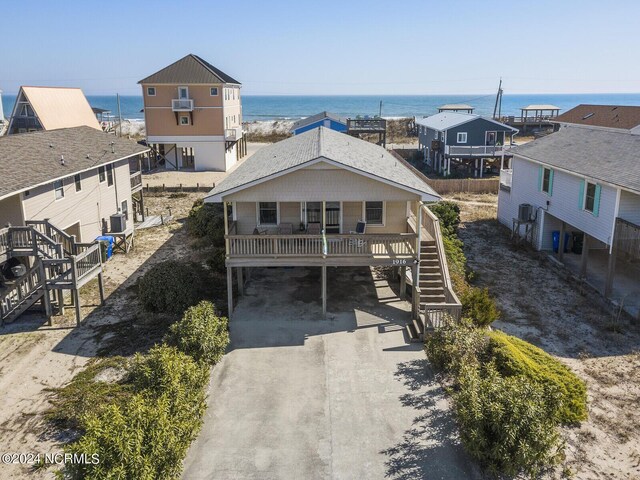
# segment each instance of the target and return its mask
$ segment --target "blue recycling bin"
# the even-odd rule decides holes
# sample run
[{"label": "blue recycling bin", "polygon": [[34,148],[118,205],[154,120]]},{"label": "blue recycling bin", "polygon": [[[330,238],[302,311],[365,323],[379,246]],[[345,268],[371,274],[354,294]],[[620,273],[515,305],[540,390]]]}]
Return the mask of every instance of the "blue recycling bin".
[{"label": "blue recycling bin", "polygon": [[[557,253],[559,249],[560,233],[560,231],[552,231],[552,237],[553,249],[554,253]],[[566,232],[565,231],[564,248],[564,253],[568,253],[569,249],[570,233]]]},{"label": "blue recycling bin", "polygon": [[110,259],[113,253],[113,247],[115,240],[116,239],[112,236],[98,236],[96,239],[97,241],[106,243],[106,260]]}]

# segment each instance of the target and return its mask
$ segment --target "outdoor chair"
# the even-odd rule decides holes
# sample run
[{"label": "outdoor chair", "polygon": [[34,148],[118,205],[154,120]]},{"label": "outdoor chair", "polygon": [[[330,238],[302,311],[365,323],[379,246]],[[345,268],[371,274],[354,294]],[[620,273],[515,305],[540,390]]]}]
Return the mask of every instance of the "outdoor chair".
[{"label": "outdoor chair", "polygon": [[280,223],[277,228],[277,233],[280,235],[292,235],[293,233],[293,224],[291,223]]},{"label": "outdoor chair", "polygon": [[321,227],[320,223],[309,223],[307,227],[307,233],[310,235],[320,235],[321,233]]},{"label": "outdoor chair", "polygon": [[[351,235],[364,235],[366,231],[366,221],[358,221],[356,226],[356,230],[348,232]],[[362,248],[366,243],[366,241],[360,238],[354,237],[349,239],[349,246],[355,246]]]},{"label": "outdoor chair", "polygon": [[266,235],[267,233],[267,229],[263,227],[255,227],[253,233],[255,235]]}]

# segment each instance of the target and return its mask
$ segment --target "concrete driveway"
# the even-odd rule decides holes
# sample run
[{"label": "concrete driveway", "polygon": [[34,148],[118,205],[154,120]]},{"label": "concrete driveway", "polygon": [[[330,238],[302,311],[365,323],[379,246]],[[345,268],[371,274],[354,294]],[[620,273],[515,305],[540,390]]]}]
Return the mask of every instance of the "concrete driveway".
[{"label": "concrete driveway", "polygon": [[328,290],[329,319],[321,320],[319,269],[274,269],[255,269],[231,321],[231,350],[212,373],[208,410],[201,434],[193,444],[185,460],[184,479],[446,479],[479,478],[478,470],[467,458],[457,440],[454,424],[442,391],[431,375],[421,345],[407,343],[403,328],[409,317],[410,304],[398,300],[382,272],[373,273],[368,269],[329,269]]}]

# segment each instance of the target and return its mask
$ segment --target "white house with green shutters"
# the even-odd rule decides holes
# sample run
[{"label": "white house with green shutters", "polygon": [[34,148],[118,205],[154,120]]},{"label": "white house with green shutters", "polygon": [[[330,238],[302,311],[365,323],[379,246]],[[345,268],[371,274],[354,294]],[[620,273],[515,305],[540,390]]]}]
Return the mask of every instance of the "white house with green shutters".
[{"label": "white house with green shutters", "polygon": [[529,239],[535,249],[552,251],[554,247],[553,237],[556,231],[558,256],[562,259],[563,254],[581,255],[581,271],[585,275],[590,251],[594,256],[597,250],[610,256],[607,285],[611,282],[615,271],[616,255],[621,251],[627,256],[637,259],[640,255],[640,136],[622,132],[608,131],[581,126],[564,126],[557,132],[513,149],[512,169],[501,171],[498,207],[498,220],[512,229],[519,229],[522,236],[527,226],[526,218],[520,218],[523,204],[531,205],[529,223],[532,234]]}]

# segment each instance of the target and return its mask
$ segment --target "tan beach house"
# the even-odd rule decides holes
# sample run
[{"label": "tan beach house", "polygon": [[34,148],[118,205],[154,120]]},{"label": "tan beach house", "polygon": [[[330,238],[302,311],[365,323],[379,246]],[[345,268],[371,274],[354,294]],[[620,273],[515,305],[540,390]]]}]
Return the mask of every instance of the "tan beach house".
[{"label": "tan beach house", "polygon": [[190,54],[138,82],[142,85],[147,141],[152,149],[152,154],[169,169],[186,169],[220,171],[227,171],[246,154],[246,143],[242,128],[241,83],[196,55]]},{"label": "tan beach house", "polygon": [[[326,271],[327,266],[338,267],[385,265],[397,266],[401,273],[401,292],[405,291],[405,281],[409,280],[413,286],[414,318],[421,311],[437,321],[444,313],[459,314],[459,303],[451,287],[437,219],[424,205],[441,199],[410,166],[381,147],[324,127],[319,127],[266,147],[250,157],[216,186],[206,198],[204,202],[221,202],[225,205],[226,221],[226,256],[229,312],[233,312],[232,275],[236,271],[241,292],[243,283],[243,269],[254,267],[278,267],[297,266],[318,267],[322,269],[322,308],[327,314]],[[421,323],[411,326],[414,335],[420,335],[425,326]]]},{"label": "tan beach house", "polygon": [[24,133],[42,130],[51,130],[81,126],[86,126],[98,130],[102,130],[93,111],[81,89],[77,88],[55,87],[21,86],[8,125],[8,134]]}]

